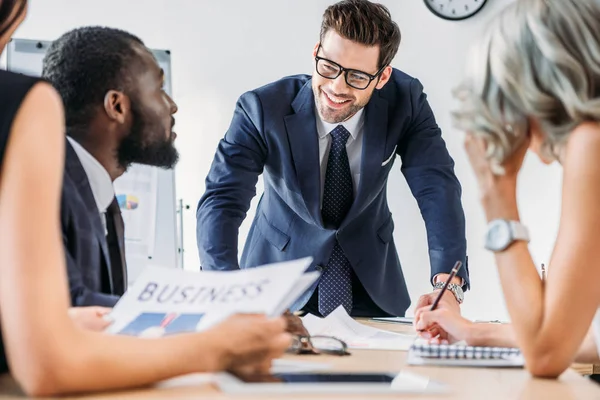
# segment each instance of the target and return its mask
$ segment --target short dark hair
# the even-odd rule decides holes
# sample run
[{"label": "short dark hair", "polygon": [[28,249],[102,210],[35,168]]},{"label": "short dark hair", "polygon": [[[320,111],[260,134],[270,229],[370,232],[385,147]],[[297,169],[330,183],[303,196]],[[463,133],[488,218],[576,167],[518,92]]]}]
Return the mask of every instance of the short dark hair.
[{"label": "short dark hair", "polygon": [[329,30],[333,29],[341,36],[352,41],[368,46],[378,45],[380,49],[378,64],[379,68],[389,65],[397,53],[401,39],[401,34],[398,25],[392,20],[389,10],[383,5],[365,0],[343,0],[328,7],[323,14],[320,36],[321,43]]},{"label": "short dark hair", "polygon": [[75,29],[68,32],[52,43],[44,57],[42,76],[54,86],[62,98],[65,110],[67,133],[71,136],[75,136],[85,133],[90,122],[94,117],[98,107],[103,104],[106,93],[110,90],[118,90],[131,94],[130,83],[134,66],[140,57],[134,46],[139,45],[144,46],[143,42],[137,37],[122,30],[112,28],[95,26]]},{"label": "short dark hair", "polygon": [[[12,26],[13,24],[22,14],[24,12],[27,5],[27,0],[0,0],[0,35],[4,35]],[[18,11],[13,15],[15,9]]]}]

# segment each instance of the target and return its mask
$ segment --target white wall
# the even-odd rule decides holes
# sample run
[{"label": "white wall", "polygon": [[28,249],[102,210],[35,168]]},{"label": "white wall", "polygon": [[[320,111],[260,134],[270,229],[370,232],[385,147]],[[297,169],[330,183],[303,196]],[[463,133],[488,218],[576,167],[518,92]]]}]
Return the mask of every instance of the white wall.
[{"label": "white wall", "polygon": [[[211,163],[217,143],[228,127],[236,99],[243,92],[286,75],[312,72],[311,50],[317,40],[322,12],[333,0],[257,0],[251,1],[175,0],[31,0],[28,19],[15,35],[20,38],[53,39],[69,29],[84,25],[106,25],[127,30],[141,37],[149,47],[172,50],[174,97],[179,106],[177,118],[178,146],[182,157],[177,169],[177,196],[191,206],[185,214],[185,268],[194,269],[198,264],[195,237],[195,206],[204,189],[204,179]],[[481,248],[485,225],[478,199],[476,186],[462,147],[462,134],[451,129],[449,113],[454,104],[450,92],[460,78],[469,43],[476,38],[488,19],[510,0],[493,0],[475,19],[459,22],[449,22],[433,17],[420,0],[380,0],[389,7],[403,34],[403,42],[393,65],[420,79],[424,85],[450,151],[456,162],[456,172],[463,185],[463,203],[466,214],[472,289],[463,308],[465,315],[475,318],[503,319],[507,317],[492,257]],[[558,221],[560,171],[556,167],[542,168],[539,162],[529,157],[520,184],[520,202],[523,219],[530,226],[533,239],[531,246],[536,262],[548,261]],[[396,224],[395,238],[413,299],[430,289],[428,282],[429,266],[424,225],[416,205],[399,170],[395,168],[390,177],[389,197]],[[254,213],[252,208],[241,230],[240,248]]]}]

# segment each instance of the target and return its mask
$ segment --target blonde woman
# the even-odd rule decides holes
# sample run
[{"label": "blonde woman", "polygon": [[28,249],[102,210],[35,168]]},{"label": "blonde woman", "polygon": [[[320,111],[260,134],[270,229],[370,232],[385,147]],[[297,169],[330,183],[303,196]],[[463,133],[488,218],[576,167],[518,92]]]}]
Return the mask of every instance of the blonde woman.
[{"label": "blonde woman", "polygon": [[[528,370],[535,376],[557,377],[573,362],[577,354],[588,359],[599,360],[598,349],[585,345],[584,338],[592,325],[589,343],[596,331],[596,343],[600,343],[600,314],[596,314],[600,304],[600,4],[597,0],[519,0],[506,8],[493,23],[470,57],[467,78],[456,93],[461,105],[455,116],[456,125],[466,132],[465,146],[479,185],[482,203],[489,225],[485,246],[494,253],[507,306],[512,322],[512,329],[504,327],[500,338],[515,341],[523,352]],[[550,273],[544,285],[528,251],[528,233],[521,222],[517,201],[517,176],[528,148],[547,164],[557,160],[563,167],[562,206],[559,231],[549,266]],[[452,331],[448,321],[457,322],[456,316],[445,309],[431,312],[424,308],[416,312],[416,328],[435,329],[435,324]]]}]

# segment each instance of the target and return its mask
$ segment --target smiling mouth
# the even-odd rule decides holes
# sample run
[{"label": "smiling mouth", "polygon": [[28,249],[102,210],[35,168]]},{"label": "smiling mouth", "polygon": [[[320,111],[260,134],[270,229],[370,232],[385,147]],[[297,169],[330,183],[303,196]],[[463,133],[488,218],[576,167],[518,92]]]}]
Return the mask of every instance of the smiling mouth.
[{"label": "smiling mouth", "polygon": [[322,90],[324,96],[328,101],[329,105],[334,107],[335,108],[346,105],[347,103],[351,102],[351,99],[341,98],[337,96],[330,95],[330,94]]}]

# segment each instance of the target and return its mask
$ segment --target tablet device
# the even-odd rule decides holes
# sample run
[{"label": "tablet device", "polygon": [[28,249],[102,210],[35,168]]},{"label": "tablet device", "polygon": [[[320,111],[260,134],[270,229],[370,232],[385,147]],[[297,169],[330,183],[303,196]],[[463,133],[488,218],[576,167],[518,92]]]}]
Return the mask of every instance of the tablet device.
[{"label": "tablet device", "polygon": [[406,372],[395,373],[377,372],[295,372],[267,375],[236,376],[231,374],[220,374],[215,381],[224,393],[247,394],[270,394],[325,393],[348,394],[403,393],[417,394],[428,393],[446,393],[445,385],[431,381],[426,377]]}]

